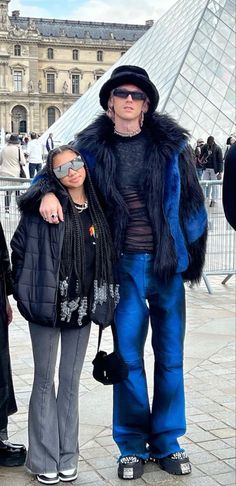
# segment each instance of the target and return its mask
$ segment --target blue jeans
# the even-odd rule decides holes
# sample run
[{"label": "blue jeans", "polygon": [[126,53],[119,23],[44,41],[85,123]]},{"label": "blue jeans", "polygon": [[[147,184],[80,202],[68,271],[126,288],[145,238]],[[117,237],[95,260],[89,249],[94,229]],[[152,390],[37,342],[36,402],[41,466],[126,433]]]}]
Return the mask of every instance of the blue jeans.
[{"label": "blue jeans", "polygon": [[[183,374],[183,347],[185,328],[185,292],[181,274],[176,274],[166,283],[160,280],[153,272],[153,256],[148,254],[136,254],[132,255],[124,254],[121,258],[118,265],[118,275],[120,286],[120,301],[117,307],[115,318],[115,322],[117,334],[117,346],[122,356],[129,368],[128,378],[114,387],[113,436],[121,452],[121,456],[136,455],[145,459],[151,456],[160,458],[181,450],[177,438],[185,434],[186,428]],[[144,363],[144,347],[148,331],[149,317],[151,322],[152,332],[152,344],[155,362],[154,373],[154,391],[151,409],[150,409]]]},{"label": "blue jeans", "polygon": [[199,180],[201,180],[203,175],[203,169],[198,167],[197,166],[196,171],[198,179]]},{"label": "blue jeans", "polygon": [[[206,198],[210,198],[210,192],[211,194],[211,199],[214,201],[216,201],[218,192],[218,186],[216,185],[208,185],[210,186],[205,185],[205,196]],[[203,176],[203,180],[205,181],[209,180],[209,181],[213,180],[217,180],[217,177],[214,169],[210,168],[206,168],[204,171]]]},{"label": "blue jeans", "polygon": [[35,174],[35,170],[37,174],[41,169],[42,168],[42,164],[40,163],[29,163],[29,174],[30,178],[33,178]]}]

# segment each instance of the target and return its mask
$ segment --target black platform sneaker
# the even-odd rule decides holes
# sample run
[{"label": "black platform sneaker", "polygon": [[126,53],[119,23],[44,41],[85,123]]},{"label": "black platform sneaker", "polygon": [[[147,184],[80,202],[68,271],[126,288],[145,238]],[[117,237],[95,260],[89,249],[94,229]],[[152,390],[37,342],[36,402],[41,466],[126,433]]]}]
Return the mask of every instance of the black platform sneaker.
[{"label": "black platform sneaker", "polygon": [[118,472],[118,476],[120,479],[127,480],[137,479],[141,477],[143,473],[143,460],[140,458],[136,456],[128,456],[121,458],[119,461]]},{"label": "black platform sneaker", "polygon": [[24,464],[26,457],[26,449],[24,445],[22,444],[18,444],[12,443],[8,441],[1,441],[0,439],[0,466],[9,467],[20,466]]},{"label": "black platform sneaker", "polygon": [[185,452],[177,452],[169,455],[163,458],[159,459],[158,459],[154,462],[158,462],[160,468],[164,470],[170,474],[179,475],[183,475],[190,474],[191,472],[191,465],[189,459],[189,458]]}]

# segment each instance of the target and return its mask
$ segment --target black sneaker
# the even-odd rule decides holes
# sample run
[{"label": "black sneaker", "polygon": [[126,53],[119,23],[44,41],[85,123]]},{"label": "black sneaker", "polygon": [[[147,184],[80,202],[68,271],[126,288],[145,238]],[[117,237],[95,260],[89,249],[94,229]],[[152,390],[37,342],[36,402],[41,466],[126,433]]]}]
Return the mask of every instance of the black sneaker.
[{"label": "black sneaker", "polygon": [[76,468],[74,469],[72,469],[59,472],[59,479],[63,482],[69,482],[74,480],[77,479],[78,475],[78,472]]},{"label": "black sneaker", "polygon": [[185,475],[191,473],[191,465],[188,457],[186,453],[184,452],[178,452],[171,454],[166,457],[156,460],[159,464],[160,468],[164,470],[170,474],[179,475]]},{"label": "black sneaker", "polygon": [[128,456],[121,458],[119,461],[118,472],[118,476],[120,479],[127,480],[132,480],[137,479],[141,477],[143,473],[143,460],[140,458],[136,456]]},{"label": "black sneaker", "polygon": [[24,445],[22,444],[14,444],[8,441],[0,441],[0,466],[7,467],[12,467],[21,466],[25,463],[26,455],[26,449]]},{"label": "black sneaker", "polygon": [[53,485],[59,483],[60,480],[58,474],[56,473],[52,473],[48,474],[40,474],[36,475],[36,477],[37,481],[43,484],[49,485]]}]

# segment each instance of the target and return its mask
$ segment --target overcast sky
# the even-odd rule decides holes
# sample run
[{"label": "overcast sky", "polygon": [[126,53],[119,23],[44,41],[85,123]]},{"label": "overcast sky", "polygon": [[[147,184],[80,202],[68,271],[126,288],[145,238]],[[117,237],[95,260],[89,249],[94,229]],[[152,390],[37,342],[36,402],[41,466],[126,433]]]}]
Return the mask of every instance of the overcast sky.
[{"label": "overcast sky", "polygon": [[9,15],[14,10],[20,10],[21,16],[32,17],[38,17],[62,19],[68,19],[92,21],[105,22],[144,24],[146,20],[158,20],[162,14],[166,12],[177,0],[58,0],[54,2],[53,0],[11,0],[9,4]]}]

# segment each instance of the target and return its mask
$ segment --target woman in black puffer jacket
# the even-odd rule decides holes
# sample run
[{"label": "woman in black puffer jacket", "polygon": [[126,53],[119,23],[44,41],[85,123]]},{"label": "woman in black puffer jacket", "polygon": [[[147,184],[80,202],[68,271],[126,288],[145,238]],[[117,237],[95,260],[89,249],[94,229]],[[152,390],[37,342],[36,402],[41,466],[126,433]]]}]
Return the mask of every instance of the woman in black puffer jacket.
[{"label": "woman in black puffer jacket", "polygon": [[[71,146],[67,145],[54,149],[49,153],[45,170],[56,191],[64,210],[65,217],[63,224],[49,225],[38,213],[39,189],[33,185],[21,199],[19,204],[22,212],[22,217],[11,242],[13,267],[14,293],[20,312],[29,322],[35,368],[35,374],[29,412],[29,448],[26,465],[37,477],[38,481],[47,484],[57,484],[60,479],[68,481],[77,478],[78,446],[78,394],[79,380],[89,337],[91,320],[104,327],[111,323],[118,295],[112,272],[113,260],[113,250],[109,229],[95,193],[84,161],[78,152]],[[54,378],[59,339],[61,337],[61,352],[59,370],[59,384],[57,397],[55,393]]]}]

